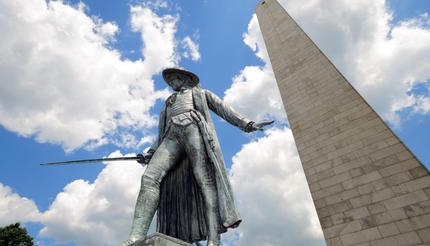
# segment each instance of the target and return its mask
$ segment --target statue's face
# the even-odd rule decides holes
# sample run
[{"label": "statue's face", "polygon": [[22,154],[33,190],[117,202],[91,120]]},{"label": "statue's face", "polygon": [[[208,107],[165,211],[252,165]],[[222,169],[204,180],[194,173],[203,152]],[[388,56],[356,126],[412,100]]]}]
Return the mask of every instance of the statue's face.
[{"label": "statue's face", "polygon": [[184,82],[187,78],[178,74],[174,74],[170,75],[170,80],[169,84],[172,88],[173,90],[178,91],[181,89],[184,84]]}]

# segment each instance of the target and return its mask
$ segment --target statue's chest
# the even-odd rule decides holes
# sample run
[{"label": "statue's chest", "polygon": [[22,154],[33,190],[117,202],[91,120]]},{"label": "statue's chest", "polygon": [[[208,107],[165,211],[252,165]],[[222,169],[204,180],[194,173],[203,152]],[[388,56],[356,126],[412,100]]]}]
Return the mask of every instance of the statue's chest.
[{"label": "statue's chest", "polygon": [[171,121],[176,124],[183,125],[187,125],[191,123],[192,119],[189,113],[192,110],[194,110],[194,106],[192,92],[191,90],[187,90],[172,94],[168,99],[167,102],[167,114]]},{"label": "statue's chest", "polygon": [[173,94],[168,98],[167,103],[167,110],[169,111],[170,115],[176,115],[181,113],[187,111],[194,109],[192,91],[190,90],[185,90]]}]

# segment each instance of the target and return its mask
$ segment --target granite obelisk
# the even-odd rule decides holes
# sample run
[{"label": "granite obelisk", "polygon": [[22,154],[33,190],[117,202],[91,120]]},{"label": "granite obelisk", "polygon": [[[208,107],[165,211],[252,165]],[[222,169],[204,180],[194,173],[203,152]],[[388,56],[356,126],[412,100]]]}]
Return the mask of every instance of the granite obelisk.
[{"label": "granite obelisk", "polygon": [[430,245],[430,177],[428,171],[344,77],[276,0],[264,0],[257,5],[256,12],[282,98],[324,234],[327,245]]}]

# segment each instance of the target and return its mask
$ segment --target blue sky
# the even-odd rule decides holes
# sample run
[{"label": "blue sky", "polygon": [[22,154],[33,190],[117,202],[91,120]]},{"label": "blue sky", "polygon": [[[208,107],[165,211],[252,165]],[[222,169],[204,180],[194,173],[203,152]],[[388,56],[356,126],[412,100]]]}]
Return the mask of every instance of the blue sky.
[{"label": "blue sky", "polygon": [[[127,236],[135,195],[143,168],[136,164],[120,163],[109,169],[103,164],[62,167],[40,167],[39,163],[54,161],[93,158],[142,152],[156,133],[156,117],[167,92],[159,73],[167,66],[181,66],[198,73],[202,86],[212,91],[250,118],[257,120],[268,118],[278,121],[267,133],[245,134],[221,120],[215,121],[226,164],[232,171],[232,180],[243,216],[251,221],[224,238],[236,246],[265,239],[253,235],[266,229],[249,224],[262,224],[269,228],[299,228],[300,233],[284,235],[296,245],[323,245],[322,237],[301,170],[270,68],[253,14],[257,1],[93,1],[70,1],[54,3],[34,0],[10,2],[1,0],[0,5],[0,30],[7,34],[0,43],[0,98],[0,148],[2,155],[0,178],[0,199],[10,204],[0,204],[6,215],[0,214],[0,225],[22,220],[39,245],[111,245]],[[302,7],[299,0],[281,1],[290,13],[394,130],[424,165],[430,168],[430,82],[430,17],[430,2],[421,0],[357,1],[355,8],[347,8],[347,1],[331,0],[329,5],[317,0],[313,6]],[[285,200],[264,193],[264,183],[252,189],[242,184],[248,179],[265,172],[275,184],[288,180],[298,191]],[[269,214],[265,220],[253,223],[249,211],[269,211],[281,221],[273,224]],[[294,204],[275,207],[267,202],[251,206],[253,198],[282,203],[305,202],[303,210],[295,210]],[[285,146],[283,158],[274,160],[264,158],[273,146]],[[285,162],[291,166],[281,179],[274,172]],[[287,209],[306,217],[307,221],[296,221]],[[388,32],[372,23],[379,20],[387,24]],[[365,57],[371,68],[358,66]],[[248,159],[255,159],[257,164],[246,167]],[[375,52],[375,47],[385,47],[382,52]],[[114,192],[129,187],[128,192]],[[343,13],[352,18],[341,19]],[[161,37],[166,42],[154,42]],[[151,21],[141,25],[142,19]],[[92,202],[82,206],[84,200]],[[72,239],[82,234],[82,239]],[[274,240],[271,245],[281,245]],[[145,47],[157,52],[145,51]],[[376,83],[368,82],[375,77]],[[335,10],[339,15],[329,14]]]}]

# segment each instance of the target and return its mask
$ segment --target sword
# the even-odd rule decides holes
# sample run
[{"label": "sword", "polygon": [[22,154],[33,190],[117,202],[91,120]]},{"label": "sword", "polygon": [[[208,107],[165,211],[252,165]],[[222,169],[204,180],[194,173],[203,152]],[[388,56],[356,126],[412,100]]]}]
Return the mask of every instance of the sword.
[{"label": "sword", "polygon": [[140,164],[147,164],[146,160],[147,161],[149,162],[144,155],[140,154],[136,155],[138,156],[132,157],[122,157],[106,158],[92,159],[74,160],[70,161],[54,162],[45,163],[39,164],[43,166],[60,165],[82,164],[91,163],[109,162],[114,161],[126,161],[137,160],[135,161],[141,160],[143,163]]}]

